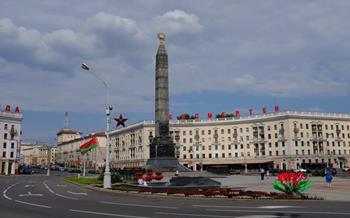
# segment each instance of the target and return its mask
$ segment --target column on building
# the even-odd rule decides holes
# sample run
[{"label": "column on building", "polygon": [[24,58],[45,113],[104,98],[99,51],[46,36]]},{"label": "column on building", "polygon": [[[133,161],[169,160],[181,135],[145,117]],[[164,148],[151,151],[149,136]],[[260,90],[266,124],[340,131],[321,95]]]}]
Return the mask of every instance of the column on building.
[{"label": "column on building", "polygon": [[15,173],[15,166],[16,164],[14,160],[11,164],[11,175],[14,175]]},{"label": "column on building", "polygon": [[9,174],[8,170],[9,166],[9,162],[8,159],[5,163],[5,167],[4,171],[5,175],[8,175]]}]

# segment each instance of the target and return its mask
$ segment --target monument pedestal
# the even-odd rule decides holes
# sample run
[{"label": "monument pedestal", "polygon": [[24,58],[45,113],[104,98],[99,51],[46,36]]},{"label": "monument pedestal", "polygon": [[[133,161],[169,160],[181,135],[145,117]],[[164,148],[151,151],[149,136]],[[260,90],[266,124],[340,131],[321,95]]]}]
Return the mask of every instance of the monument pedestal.
[{"label": "monument pedestal", "polygon": [[159,157],[155,158],[149,158],[146,164],[146,169],[151,169],[156,172],[158,171],[161,172],[177,172],[175,171],[184,172],[190,172],[191,170],[184,166],[180,164],[176,157]]}]

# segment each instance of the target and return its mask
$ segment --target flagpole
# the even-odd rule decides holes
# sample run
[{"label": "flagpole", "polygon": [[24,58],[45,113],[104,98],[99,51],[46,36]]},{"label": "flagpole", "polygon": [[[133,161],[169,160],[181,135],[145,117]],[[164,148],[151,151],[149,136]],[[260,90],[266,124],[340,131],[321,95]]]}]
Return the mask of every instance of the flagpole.
[{"label": "flagpole", "polygon": [[83,156],[83,177],[87,176],[86,175],[86,157],[87,153],[86,152]]}]

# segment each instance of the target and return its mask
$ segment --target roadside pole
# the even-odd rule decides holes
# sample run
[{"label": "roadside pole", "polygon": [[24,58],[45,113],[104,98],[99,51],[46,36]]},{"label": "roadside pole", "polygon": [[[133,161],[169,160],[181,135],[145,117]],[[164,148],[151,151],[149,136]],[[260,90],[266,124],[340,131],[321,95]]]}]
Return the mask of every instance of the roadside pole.
[{"label": "roadside pole", "polygon": [[83,155],[83,177],[87,176],[86,175],[86,155],[87,153]]}]

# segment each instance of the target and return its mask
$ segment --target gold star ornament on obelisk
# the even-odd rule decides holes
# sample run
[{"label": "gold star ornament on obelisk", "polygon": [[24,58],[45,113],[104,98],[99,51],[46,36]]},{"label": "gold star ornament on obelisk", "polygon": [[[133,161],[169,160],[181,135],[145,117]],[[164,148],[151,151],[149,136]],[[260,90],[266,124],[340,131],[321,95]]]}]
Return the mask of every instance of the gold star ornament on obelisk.
[{"label": "gold star ornament on obelisk", "polygon": [[160,44],[164,44],[165,40],[165,34],[163,32],[159,32],[161,33],[158,33],[158,38],[160,42]]}]

